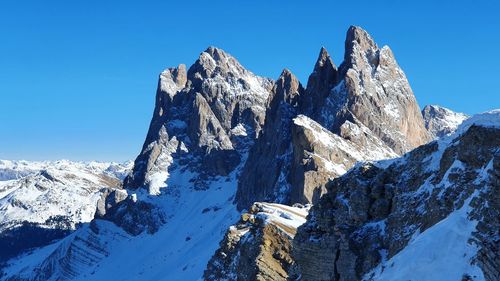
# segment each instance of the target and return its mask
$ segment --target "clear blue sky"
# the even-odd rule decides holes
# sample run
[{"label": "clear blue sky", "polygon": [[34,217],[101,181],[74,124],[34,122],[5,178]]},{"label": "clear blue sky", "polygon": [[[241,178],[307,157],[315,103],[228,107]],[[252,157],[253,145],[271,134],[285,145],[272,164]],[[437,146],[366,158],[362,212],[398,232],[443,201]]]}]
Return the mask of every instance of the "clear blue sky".
[{"label": "clear blue sky", "polygon": [[205,48],[212,45],[222,48],[239,59],[241,63],[256,74],[276,78],[284,67],[289,68],[304,84],[322,45],[333,55],[336,65],[342,62],[345,32],[350,25],[359,25],[366,29],[380,45],[389,45],[409,79],[420,105],[439,104],[470,114],[500,107],[500,92],[498,88],[500,73],[500,6],[497,1],[354,1],[287,1],[262,0],[248,1],[67,1],[36,1],[6,0],[0,2],[0,159],[19,159],[122,160],[133,159],[140,150],[151,118],[158,75],[164,68],[182,63],[191,65]]}]

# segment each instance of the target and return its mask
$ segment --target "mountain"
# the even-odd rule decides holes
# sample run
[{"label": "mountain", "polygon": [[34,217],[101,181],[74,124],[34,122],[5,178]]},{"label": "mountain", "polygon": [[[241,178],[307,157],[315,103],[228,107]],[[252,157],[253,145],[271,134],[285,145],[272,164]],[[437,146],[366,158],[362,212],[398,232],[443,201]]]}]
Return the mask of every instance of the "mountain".
[{"label": "mountain", "polygon": [[240,221],[229,229],[218,250],[209,263],[204,276],[206,280],[429,280],[498,280],[500,272],[499,253],[500,200],[499,196],[500,178],[498,163],[500,158],[500,109],[473,116],[463,123],[455,133],[417,148],[398,158],[369,162],[361,162],[345,174],[330,181],[327,185],[328,192],[313,207],[291,206],[266,203],[256,203],[246,212],[241,215]]},{"label": "mountain", "polygon": [[431,136],[434,138],[442,137],[455,131],[460,124],[470,116],[463,113],[458,113],[446,108],[436,105],[426,105],[422,111],[422,115],[424,119],[425,125]]},{"label": "mountain", "polygon": [[299,228],[294,240],[293,254],[300,268],[302,280],[439,280],[498,280],[500,270],[498,244],[500,210],[498,191],[499,186],[500,109],[472,117],[461,125],[456,133],[418,148],[400,158],[372,163],[360,164],[343,176],[332,181],[328,186],[328,192],[311,211],[306,223]]},{"label": "mountain", "polygon": [[195,280],[201,277],[208,261],[215,251],[226,230],[239,216],[234,204],[238,176],[250,149],[263,126],[265,113],[274,83],[269,79],[257,76],[242,67],[236,59],[218,48],[211,47],[201,53],[197,61],[188,70],[183,66],[166,70],[160,74],[154,112],[143,149],[134,162],[134,169],[124,180],[124,190],[105,193],[99,200],[95,219],[69,236],[40,250],[11,261],[4,270],[7,279],[35,280],[40,279],[104,279],[135,280],[140,279]]},{"label": "mountain", "polygon": [[[359,27],[350,27],[346,35],[344,62],[337,68],[325,48],[321,50],[305,90],[289,70],[285,70],[278,79],[275,86],[262,133],[251,150],[238,183],[237,201],[239,210],[247,208],[255,201],[269,201],[287,204],[300,203],[314,203],[325,190],[324,186],[328,180],[340,175],[339,170],[332,172],[326,167],[317,168],[323,165],[321,159],[332,159],[335,164],[343,163],[343,170],[349,169],[358,160],[374,160],[396,156],[430,140],[416,100],[405,76],[396,61],[390,49],[386,46],[379,48],[369,34]],[[304,131],[294,119],[299,114],[304,115],[328,131],[336,135],[361,151],[352,150],[336,156],[330,151],[315,152],[311,155],[311,147],[304,147],[299,134]],[[267,173],[266,177],[254,176]]]},{"label": "mountain", "polygon": [[65,161],[45,162],[13,161],[0,160],[0,219],[0,238],[1,248],[5,249],[0,256],[0,262],[30,248],[45,245],[54,239],[63,237],[77,228],[77,225],[90,222],[94,217],[97,201],[103,189],[114,188],[119,188],[122,180],[131,168],[131,162],[122,164],[94,162],[85,163]]},{"label": "mountain", "polygon": [[[94,216],[69,235],[17,255],[2,266],[2,280],[233,280],[293,280],[300,276],[313,280],[345,278],[339,267],[356,280],[390,259],[408,245],[409,232],[400,230],[404,225],[431,226],[461,203],[449,204],[434,216],[435,220],[413,215],[415,209],[411,198],[393,199],[396,186],[412,189],[426,176],[431,177],[436,170],[426,170],[433,158],[442,158],[450,145],[448,137],[426,145],[431,139],[415,97],[404,74],[387,45],[380,48],[366,31],[358,27],[350,27],[346,36],[344,61],[337,67],[323,47],[305,86],[286,68],[275,81],[257,75],[246,69],[233,56],[218,48],[208,47],[188,69],[185,65],[167,69],[159,75],[153,114],[142,149],[120,187],[103,189],[92,198]],[[328,237],[347,239],[360,226],[374,222],[373,228],[393,213],[399,219],[387,233],[402,236],[400,240],[374,234],[374,244],[342,244],[343,255]],[[328,201],[332,196],[361,205],[338,214],[348,218],[337,225]],[[493,152],[492,133],[487,131],[482,143],[470,144],[477,157]],[[463,189],[476,180],[480,186],[487,183],[471,172],[455,176],[445,172],[446,177],[464,181]],[[495,263],[494,254],[486,250],[484,264]],[[484,233],[484,242],[494,246],[496,242],[489,233]],[[387,184],[385,175],[373,180],[368,176],[387,172]],[[485,159],[471,160],[475,170]],[[466,155],[463,167],[469,169]],[[454,186],[447,191],[454,196]],[[495,208],[487,210],[494,215]]]}]

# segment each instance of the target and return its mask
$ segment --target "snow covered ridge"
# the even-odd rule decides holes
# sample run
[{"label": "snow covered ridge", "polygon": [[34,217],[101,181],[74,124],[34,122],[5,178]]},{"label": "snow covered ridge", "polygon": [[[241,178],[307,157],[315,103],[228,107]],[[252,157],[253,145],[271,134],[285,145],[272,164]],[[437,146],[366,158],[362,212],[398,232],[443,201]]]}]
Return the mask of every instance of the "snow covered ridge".
[{"label": "snow covered ridge", "polygon": [[119,188],[123,177],[130,171],[132,163],[128,162],[123,164],[96,162],[73,162],[65,160],[37,162],[0,160],[0,173],[2,181],[0,181],[0,245],[9,245],[0,255],[0,261],[32,247],[45,245],[54,239],[62,238],[77,227],[77,225],[90,222],[94,217],[97,201],[100,197],[103,190],[107,188]]},{"label": "snow covered ridge", "polygon": [[291,206],[275,203],[255,202],[248,212],[243,212],[237,224],[230,226],[219,248],[210,260],[204,273],[204,280],[210,281],[229,280],[284,280],[288,275],[292,281],[296,279],[293,273],[296,268],[291,255],[291,244],[299,226],[305,223],[311,205],[302,205],[298,204]]},{"label": "snow covered ridge", "polygon": [[102,188],[109,187],[119,187],[122,179],[131,168],[131,161],[123,164],[96,162],[72,162],[65,160],[50,162],[36,162],[0,160],[0,172],[4,180],[0,182],[0,230],[27,222],[43,224],[52,217],[59,216],[70,218],[70,224],[73,228],[76,223],[87,222],[92,219],[96,208],[95,203]]},{"label": "snow covered ridge", "polygon": [[103,173],[122,179],[126,176],[133,166],[133,161],[127,161],[122,163],[112,162],[100,162],[96,161],[86,162],[75,162],[67,160],[49,161],[36,161],[14,160],[0,160],[0,181],[18,179],[41,171],[46,169],[71,170],[85,170],[94,173]]},{"label": "snow covered ridge", "polygon": [[485,127],[490,128],[500,128],[500,109],[494,109],[489,111],[482,113],[474,115],[468,119],[463,122],[458,128],[456,132],[459,135],[461,135],[469,129],[473,125]]},{"label": "snow covered ridge", "polygon": [[281,204],[261,202],[255,202],[253,208],[253,214],[248,214],[248,220],[255,219],[256,217],[260,219],[267,224],[272,224],[276,226],[292,238],[293,238],[295,234],[298,227],[306,222],[306,218],[310,209],[311,205],[301,206],[302,205],[290,206]]},{"label": "snow covered ridge", "polygon": [[[180,165],[170,169],[165,189],[159,195],[151,196],[144,191],[138,193],[138,202],[145,201],[153,204],[165,214],[167,221],[153,235],[145,232],[134,237],[115,224],[98,218],[78,229],[72,234],[54,243],[8,261],[6,267],[2,269],[7,279],[21,277],[25,280],[47,280],[49,275],[51,280],[198,280],[206,266],[207,262],[216,250],[218,243],[227,229],[238,217],[238,213],[231,201],[234,197],[237,170],[226,177],[219,177],[210,181],[204,189],[194,190],[193,183],[200,175],[192,172]],[[139,220],[144,218],[132,218]]]}]

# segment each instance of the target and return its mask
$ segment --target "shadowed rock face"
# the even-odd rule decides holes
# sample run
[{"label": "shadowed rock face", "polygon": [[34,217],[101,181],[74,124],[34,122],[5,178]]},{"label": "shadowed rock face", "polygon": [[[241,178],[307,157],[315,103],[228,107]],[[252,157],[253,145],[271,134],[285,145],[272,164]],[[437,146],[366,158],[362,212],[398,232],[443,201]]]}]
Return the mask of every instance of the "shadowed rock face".
[{"label": "shadowed rock face", "polygon": [[334,86],[338,84],[339,80],[339,75],[338,70],[327,51],[324,47],[322,47],[319,56],[312,72],[308,79],[307,88],[307,94],[302,99],[302,107],[301,111],[304,113],[313,114],[321,110],[324,101]]},{"label": "shadowed rock face", "polygon": [[487,128],[473,125],[464,134],[440,143],[434,142],[418,148],[384,168],[385,164],[366,164],[355,168],[343,176],[332,181],[327,187],[328,191],[313,209],[307,223],[300,227],[294,241],[293,255],[300,268],[303,280],[360,280],[364,277],[369,279],[371,275],[365,275],[377,265],[383,261],[380,253],[385,252],[388,260],[405,248],[416,232],[420,233],[444,219],[452,212],[463,207],[466,201],[474,210],[469,213],[470,219],[480,220],[475,237],[477,245],[483,246],[476,260],[490,280],[497,280],[499,266],[494,260],[499,256],[490,249],[498,249],[498,232],[487,230],[484,225],[497,225],[499,210],[495,195],[498,191],[498,174],[493,164],[499,160],[500,132],[499,128]]},{"label": "shadowed rock face", "polygon": [[[266,120],[263,130],[255,144],[250,151],[245,167],[240,176],[237,194],[237,201],[238,205],[241,209],[249,207],[257,198],[272,200],[272,198],[282,197],[284,201],[288,201],[289,193],[286,176],[292,161],[291,128],[292,119],[297,115],[298,109],[298,99],[304,94],[304,90],[296,77],[287,70],[284,70],[275,84],[271,101],[266,113]],[[280,193],[279,186],[287,187]]]}]

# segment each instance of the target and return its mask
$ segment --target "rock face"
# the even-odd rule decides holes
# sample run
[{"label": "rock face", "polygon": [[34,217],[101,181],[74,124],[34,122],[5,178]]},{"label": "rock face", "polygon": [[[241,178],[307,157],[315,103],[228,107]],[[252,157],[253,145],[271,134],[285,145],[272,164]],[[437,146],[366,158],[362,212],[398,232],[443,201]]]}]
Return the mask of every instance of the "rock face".
[{"label": "rock face", "polygon": [[[388,47],[379,48],[367,32],[358,27],[351,27],[347,32],[344,61],[338,69],[326,50],[322,48],[305,90],[300,85],[289,71],[284,71],[276,84],[285,87],[275,87],[262,132],[251,150],[239,181],[236,201],[240,210],[247,208],[255,201],[269,201],[287,204],[300,203],[314,203],[324,191],[324,184],[329,180],[340,175],[353,166],[356,161],[382,159],[398,155],[427,142],[430,138],[425,127],[417,102],[406,78]],[[306,143],[315,139],[301,136],[305,130],[292,120],[299,115],[304,115],[318,124],[305,131],[315,130],[317,134],[325,134],[323,127],[332,133],[328,137],[341,137],[343,143],[351,148],[340,155],[333,156],[331,149],[315,147],[319,143]],[[326,159],[333,165],[324,166],[325,162],[320,159]],[[341,166],[341,170],[331,171],[335,166]],[[267,177],[255,177],[265,173]],[[377,153],[368,153],[374,149]]]},{"label": "rock face", "polygon": [[[488,280],[497,280],[500,264],[498,260],[498,228],[492,231],[490,227],[498,224],[499,209],[498,204],[498,171],[494,165],[500,160],[498,152],[500,145],[500,111],[474,117],[461,127],[457,133],[445,139],[422,146],[398,159],[382,161],[358,166],[343,176],[334,180],[326,186],[328,191],[313,208],[306,224],[300,227],[293,243],[293,255],[298,265],[303,280],[404,280],[417,276],[430,280],[446,278],[460,280],[468,277],[480,280],[482,274]],[[447,256],[447,262],[432,257],[442,253]],[[429,259],[435,259],[436,269],[427,264]],[[450,247],[458,250],[456,254],[449,252]],[[455,244],[445,244],[444,240],[450,241]]]},{"label": "rock face", "polygon": [[270,104],[266,114],[266,121],[258,139],[250,152],[239,180],[239,184],[237,194],[237,202],[240,209],[248,208],[254,202],[256,198],[265,199],[271,201],[272,198],[281,198],[275,201],[288,201],[290,189],[287,178],[287,172],[291,165],[293,150],[291,142],[292,135],[290,128],[293,118],[298,114],[298,101],[304,93],[304,90],[294,75],[287,70],[284,70],[278,79],[274,86]]},{"label": "rock face", "polygon": [[230,227],[216,253],[209,262],[204,275],[205,280],[280,280],[284,281],[297,279],[297,269],[291,254],[291,244],[298,226],[304,223],[309,207],[300,206],[292,207],[284,205],[258,202],[253,205],[248,213],[242,214],[240,221],[235,225]]},{"label": "rock face", "polygon": [[432,138],[439,138],[443,137],[448,134],[453,133],[461,123],[469,117],[465,114],[455,112],[449,109],[435,105],[426,105],[422,111],[422,115],[425,123],[425,126]]},{"label": "rock face", "polygon": [[318,114],[319,124],[337,133],[345,120],[360,122],[367,127],[377,136],[397,153],[400,154],[425,143],[430,139],[424,125],[418,105],[404,73],[398,65],[390,48],[386,46],[379,48],[369,34],[359,27],[350,27],[346,35],[344,61],[340,67],[340,82],[327,98],[325,102],[328,106],[323,107]]},{"label": "rock face", "polygon": [[227,175],[239,164],[243,153],[242,139],[253,139],[261,130],[269,97],[273,84],[270,80],[256,76],[241,66],[238,61],[220,49],[211,47],[202,53],[196,62],[186,71],[185,66],[166,70],[161,74],[157,92],[155,109],[142,151],[135,161],[133,173],[125,179],[124,186],[133,190],[143,186],[147,188],[150,194],[159,194],[159,188],[164,186],[173,157],[182,158],[184,162],[196,157],[196,167],[208,176]]},{"label": "rock face", "polygon": [[292,134],[293,159],[291,167],[290,178],[291,187],[290,194],[291,201],[305,204],[312,202],[316,203],[322,194],[326,191],[325,186],[327,182],[343,174],[358,162],[376,159],[392,158],[398,156],[393,151],[377,138],[372,135],[367,127],[360,127],[346,120],[343,126],[344,134],[338,135],[332,133],[311,119],[303,115],[299,115],[294,120],[291,128]]}]

